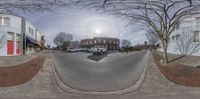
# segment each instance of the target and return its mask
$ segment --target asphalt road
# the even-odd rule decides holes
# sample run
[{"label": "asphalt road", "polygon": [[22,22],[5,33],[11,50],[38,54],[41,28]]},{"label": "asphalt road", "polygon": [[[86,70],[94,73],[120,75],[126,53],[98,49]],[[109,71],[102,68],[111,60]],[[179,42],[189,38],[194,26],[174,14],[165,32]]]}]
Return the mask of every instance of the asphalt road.
[{"label": "asphalt road", "polygon": [[94,91],[98,92],[107,91],[112,91],[124,89],[129,87],[136,83],[140,77],[142,73],[145,66],[144,63],[144,58],[147,53],[147,51],[143,51],[134,53],[125,54],[117,53],[110,54],[105,57],[99,61],[95,61],[88,59],[88,56],[92,54],[82,53],[65,53],[57,51],[53,53],[54,59],[56,63],[56,69],[58,72],[58,74],[63,82],[70,87],[73,88],[83,91]]}]

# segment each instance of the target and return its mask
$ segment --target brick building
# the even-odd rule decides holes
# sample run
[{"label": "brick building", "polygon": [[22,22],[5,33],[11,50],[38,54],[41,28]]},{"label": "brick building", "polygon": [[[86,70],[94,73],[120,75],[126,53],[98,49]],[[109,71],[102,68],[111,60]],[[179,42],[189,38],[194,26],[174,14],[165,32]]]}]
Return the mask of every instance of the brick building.
[{"label": "brick building", "polygon": [[85,47],[90,48],[96,46],[104,46],[106,49],[111,50],[115,50],[119,49],[120,40],[117,38],[103,37],[95,37],[92,39],[85,39],[81,40],[80,45],[80,47]]},{"label": "brick building", "polygon": [[79,48],[79,41],[70,41],[69,46],[67,47],[72,48]]}]

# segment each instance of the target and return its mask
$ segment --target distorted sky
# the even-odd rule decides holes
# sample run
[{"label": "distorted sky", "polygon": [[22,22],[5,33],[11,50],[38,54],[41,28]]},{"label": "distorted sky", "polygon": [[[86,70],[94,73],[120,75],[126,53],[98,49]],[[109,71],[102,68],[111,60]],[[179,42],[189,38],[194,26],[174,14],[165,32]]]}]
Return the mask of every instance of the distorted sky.
[{"label": "distorted sky", "polygon": [[134,45],[139,43],[143,43],[146,39],[144,32],[145,31],[139,31],[135,32],[134,30],[135,30],[134,26],[127,26],[128,22],[128,21],[117,16],[107,14],[93,10],[86,9],[70,8],[70,9],[63,8],[54,12],[39,12],[25,13],[25,16],[27,19],[29,21],[37,27],[45,36],[47,43],[53,45],[53,39],[55,35],[62,31],[73,34],[74,40],[78,40],[88,38],[103,36],[104,37],[116,37],[121,39],[126,39],[131,41],[133,46]]}]

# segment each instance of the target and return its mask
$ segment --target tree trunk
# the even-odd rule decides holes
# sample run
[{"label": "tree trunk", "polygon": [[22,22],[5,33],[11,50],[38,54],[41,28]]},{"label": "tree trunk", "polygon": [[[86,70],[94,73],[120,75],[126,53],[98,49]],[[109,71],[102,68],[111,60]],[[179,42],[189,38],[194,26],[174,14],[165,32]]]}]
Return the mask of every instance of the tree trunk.
[{"label": "tree trunk", "polygon": [[168,47],[168,45],[166,41],[162,41],[161,40],[163,49],[164,55],[164,62],[167,63],[169,62],[168,57],[167,51]]}]

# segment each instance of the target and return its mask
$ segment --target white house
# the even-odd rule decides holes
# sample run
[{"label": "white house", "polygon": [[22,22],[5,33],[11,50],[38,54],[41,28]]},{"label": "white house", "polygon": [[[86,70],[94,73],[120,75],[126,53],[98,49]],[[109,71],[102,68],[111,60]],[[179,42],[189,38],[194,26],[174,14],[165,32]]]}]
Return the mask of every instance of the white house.
[{"label": "white house", "polygon": [[20,16],[8,14],[0,14],[0,56],[8,56],[19,55],[23,54],[34,53],[36,50],[36,46],[40,45],[37,43],[40,42],[42,34],[35,28],[32,24],[25,20],[26,19]]},{"label": "white house", "polygon": [[[169,41],[168,52],[171,53],[177,54],[181,54],[180,47],[180,42],[184,48],[188,47],[188,51],[189,53],[192,49],[192,47],[200,46],[200,15],[196,15],[194,16],[189,16],[179,21],[179,23],[176,27],[176,28],[170,36]],[[200,56],[200,49],[193,52],[195,53],[191,54],[195,56]],[[191,43],[188,43],[189,38],[191,38]],[[185,42],[187,41],[187,43],[183,43]]]}]

